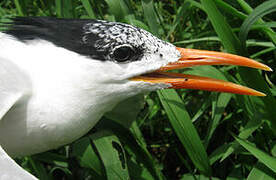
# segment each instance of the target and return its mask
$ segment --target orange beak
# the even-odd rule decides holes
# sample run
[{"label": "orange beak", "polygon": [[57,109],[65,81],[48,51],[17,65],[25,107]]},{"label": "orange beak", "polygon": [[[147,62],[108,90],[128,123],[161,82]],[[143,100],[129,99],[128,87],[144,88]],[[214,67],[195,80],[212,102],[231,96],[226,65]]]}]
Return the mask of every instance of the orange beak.
[{"label": "orange beak", "polygon": [[174,73],[164,72],[164,71],[202,65],[232,65],[245,66],[253,68],[260,69],[268,71],[272,71],[272,69],[265,65],[256,61],[243,57],[235,55],[225,53],[209,51],[191,49],[177,48],[181,55],[180,59],[174,63],[170,63],[154,72],[134,77],[129,80],[136,81],[141,81],[153,83],[166,83],[171,85],[170,89],[171,88],[178,89],[194,89],[212,91],[233,93],[238,94],[258,96],[265,96],[265,94],[249,88],[229,82],[218,80],[211,78],[203,77],[192,75],[187,75],[178,73]]}]

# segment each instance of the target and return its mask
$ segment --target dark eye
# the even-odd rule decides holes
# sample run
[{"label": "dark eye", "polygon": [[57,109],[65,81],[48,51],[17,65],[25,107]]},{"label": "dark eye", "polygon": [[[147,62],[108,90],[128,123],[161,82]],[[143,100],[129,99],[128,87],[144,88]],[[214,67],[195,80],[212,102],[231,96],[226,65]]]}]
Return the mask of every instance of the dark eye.
[{"label": "dark eye", "polygon": [[116,49],[115,50],[113,53],[113,55],[114,59],[118,62],[124,62],[130,60],[131,60],[132,56],[133,58],[134,53],[133,49],[131,47],[125,46],[121,46],[123,47],[120,47]]}]

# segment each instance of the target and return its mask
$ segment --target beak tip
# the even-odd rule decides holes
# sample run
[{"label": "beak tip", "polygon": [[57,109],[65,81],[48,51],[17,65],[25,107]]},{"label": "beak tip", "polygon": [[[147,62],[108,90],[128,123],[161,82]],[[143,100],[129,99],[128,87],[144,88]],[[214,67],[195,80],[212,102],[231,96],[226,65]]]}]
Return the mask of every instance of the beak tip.
[{"label": "beak tip", "polygon": [[267,66],[267,71],[273,72],[273,69]]},{"label": "beak tip", "polygon": [[266,71],[273,72],[273,69],[268,66],[264,64],[261,64],[261,67],[257,67],[257,69],[261,69]]},{"label": "beak tip", "polygon": [[255,95],[256,96],[264,97],[267,96],[266,94],[261,92],[257,91]]}]

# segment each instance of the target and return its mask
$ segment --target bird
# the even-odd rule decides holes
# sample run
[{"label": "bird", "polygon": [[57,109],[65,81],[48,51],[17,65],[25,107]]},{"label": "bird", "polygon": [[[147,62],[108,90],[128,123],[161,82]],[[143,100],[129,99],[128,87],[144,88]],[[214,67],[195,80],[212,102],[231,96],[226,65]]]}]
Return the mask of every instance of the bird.
[{"label": "bird", "polygon": [[264,93],[233,83],[199,76],[168,72],[166,71],[204,65],[231,65],[244,66],[269,71],[273,71],[268,66],[248,58],[226,53],[192,49],[188,49],[177,47],[156,37],[147,31],[134,26],[123,23],[89,19],[66,19],[50,17],[14,17],[8,22],[2,22],[0,26],[3,30],[0,34],[0,154],[12,157],[19,157],[44,152],[71,143],[84,135],[97,123],[102,116],[120,102],[127,98],[142,93],[170,88],[177,89],[193,89],[223,92],[257,96],[265,96]]}]

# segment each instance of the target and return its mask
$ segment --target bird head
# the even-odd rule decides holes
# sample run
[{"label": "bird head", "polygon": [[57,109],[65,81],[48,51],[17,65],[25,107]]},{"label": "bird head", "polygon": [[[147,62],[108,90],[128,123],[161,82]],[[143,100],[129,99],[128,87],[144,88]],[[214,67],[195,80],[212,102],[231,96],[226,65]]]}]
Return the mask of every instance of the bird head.
[{"label": "bird head", "polygon": [[220,80],[192,75],[188,75],[177,73],[170,73],[165,71],[202,65],[232,65],[245,66],[264,70],[271,71],[269,67],[256,61],[240,56],[225,53],[190,49],[180,48],[161,40],[144,30],[133,26],[121,23],[98,20],[73,20],[41,17],[39,18],[14,18],[6,33],[10,34],[23,41],[29,41],[37,38],[49,41],[54,44],[68,50],[73,51],[89,60],[92,65],[92,69],[99,74],[94,74],[94,81],[113,85],[108,87],[111,89],[116,86],[116,89],[122,89],[121,93],[126,89],[134,94],[141,92],[167,88],[172,88],[177,89],[181,88],[188,89],[194,89],[233,93],[260,96],[264,96],[264,94],[249,88],[232,83]]},{"label": "bird head", "polygon": [[246,87],[232,83],[210,78],[174,73],[169,73],[164,71],[203,65],[232,65],[245,66],[264,70],[271,71],[269,67],[256,61],[243,57],[225,53],[190,49],[180,48],[161,40],[144,30],[130,25],[115,22],[97,21],[98,22],[89,23],[84,26],[84,34],[82,38],[83,43],[92,44],[95,53],[90,57],[102,60],[105,68],[109,66],[108,70],[108,80],[113,80],[120,83],[124,82],[138,90],[146,91],[167,88],[172,88],[177,89],[181,88],[188,89],[194,89],[242,94],[260,96],[265,96],[262,93]]},{"label": "bird head", "polygon": [[114,22],[100,21],[98,20],[97,22],[89,23],[83,27],[84,33],[82,39],[83,43],[91,47],[94,53],[88,55],[93,59],[99,60],[105,65],[103,65],[108,72],[108,79],[111,79],[115,81],[120,80],[128,80],[133,77],[146,73],[152,72],[168,64],[168,63],[177,61],[180,57],[180,52],[171,44],[161,40],[144,30],[130,25]]}]

